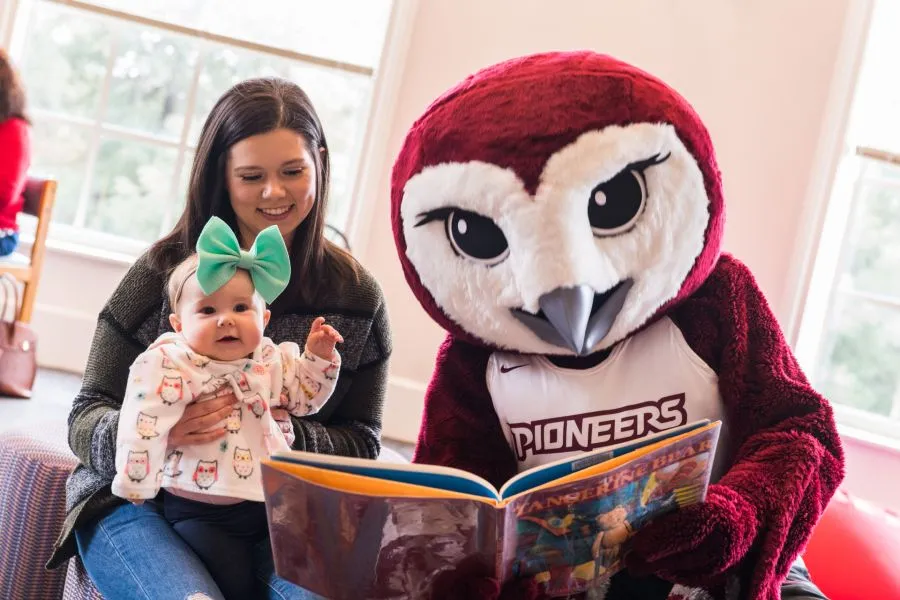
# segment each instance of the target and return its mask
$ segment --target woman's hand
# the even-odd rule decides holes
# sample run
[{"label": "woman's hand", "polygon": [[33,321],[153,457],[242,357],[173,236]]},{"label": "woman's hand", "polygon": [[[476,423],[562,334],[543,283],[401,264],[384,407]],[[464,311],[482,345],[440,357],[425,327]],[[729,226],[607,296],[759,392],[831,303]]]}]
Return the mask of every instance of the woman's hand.
[{"label": "woman's hand", "polygon": [[287,410],[283,408],[271,407],[271,413],[273,418],[277,423],[287,442],[288,446],[292,447],[295,440],[295,435],[293,423]]},{"label": "woman's hand", "polygon": [[187,406],[181,418],[170,431],[168,441],[169,446],[186,446],[207,443],[224,436],[226,432],[225,427],[215,427],[230,415],[237,400],[232,391],[217,396],[210,400],[195,402]]}]

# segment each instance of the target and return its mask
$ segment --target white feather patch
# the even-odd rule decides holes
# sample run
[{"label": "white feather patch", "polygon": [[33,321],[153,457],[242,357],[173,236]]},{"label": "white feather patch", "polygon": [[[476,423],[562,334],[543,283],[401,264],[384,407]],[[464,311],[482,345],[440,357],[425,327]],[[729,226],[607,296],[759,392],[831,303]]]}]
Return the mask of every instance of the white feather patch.
[{"label": "white feather patch", "polygon": [[[408,257],[424,285],[448,316],[466,331],[500,348],[540,354],[572,354],[568,350],[546,343],[510,314],[512,307],[536,313],[541,296],[557,288],[588,285],[600,294],[628,277],[635,281],[622,310],[596,350],[611,346],[645,323],[660,306],[676,295],[703,247],[708,215],[708,201],[699,167],[669,124],[640,123],[624,127],[614,126],[586,133],[548,159],[534,197],[528,194],[520,178],[511,170],[483,162],[447,163],[428,167],[406,182],[401,212]],[[669,158],[644,170],[648,198],[642,213],[630,230],[612,237],[596,237],[587,217],[592,188],[610,179],[628,165],[657,155]],[[489,217],[503,231],[509,247],[509,257],[492,267],[458,255],[449,244],[444,223],[433,222],[418,226],[422,213],[451,206]]]}]

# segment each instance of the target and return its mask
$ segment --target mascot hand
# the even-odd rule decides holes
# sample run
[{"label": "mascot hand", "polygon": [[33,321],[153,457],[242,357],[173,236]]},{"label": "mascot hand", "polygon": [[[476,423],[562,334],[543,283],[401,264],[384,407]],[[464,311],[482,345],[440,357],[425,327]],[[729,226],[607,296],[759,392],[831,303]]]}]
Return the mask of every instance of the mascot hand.
[{"label": "mascot hand", "polygon": [[683,508],[654,520],[638,531],[630,541],[625,560],[628,570],[637,575],[656,575],[664,579],[690,585],[702,584],[711,580],[739,562],[748,552],[756,537],[759,526],[756,511],[751,503],[737,491],[721,485],[711,485],[705,502]]},{"label": "mascot hand", "polygon": [[458,564],[456,569],[445,571],[438,575],[432,582],[430,600],[458,600],[462,598],[474,598],[490,600],[538,600],[541,596],[538,586],[532,578],[525,580],[511,580],[501,587],[499,581],[491,575],[484,562],[475,557],[469,557]]}]

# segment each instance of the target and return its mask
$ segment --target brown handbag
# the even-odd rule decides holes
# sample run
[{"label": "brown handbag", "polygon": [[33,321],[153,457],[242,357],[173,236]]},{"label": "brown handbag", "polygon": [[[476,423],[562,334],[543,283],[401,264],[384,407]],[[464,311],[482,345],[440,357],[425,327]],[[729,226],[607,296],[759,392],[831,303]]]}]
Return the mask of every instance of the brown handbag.
[{"label": "brown handbag", "polygon": [[[3,291],[0,306],[0,396],[9,396],[21,398],[30,398],[37,368],[36,357],[36,336],[29,325],[18,320],[20,305],[18,282],[9,274],[5,274],[0,279]],[[6,319],[8,312],[12,313],[11,321]]]}]

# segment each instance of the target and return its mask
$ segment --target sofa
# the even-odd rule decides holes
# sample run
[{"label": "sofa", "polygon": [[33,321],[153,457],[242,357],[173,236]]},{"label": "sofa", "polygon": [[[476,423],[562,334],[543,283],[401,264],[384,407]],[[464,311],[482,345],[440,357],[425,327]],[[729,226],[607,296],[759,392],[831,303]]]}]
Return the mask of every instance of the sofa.
[{"label": "sofa", "polygon": [[[48,437],[46,432],[0,432],[0,599],[33,600],[97,600],[102,598],[90,581],[77,557],[56,571],[46,571],[44,567],[64,517],[65,480],[77,461],[63,442]],[[900,600],[900,516],[855,498],[842,489],[829,506],[818,526],[804,556],[807,566],[818,584],[831,600]],[[405,460],[390,449],[383,449],[381,460],[400,461]]]},{"label": "sofa", "polygon": [[65,513],[65,481],[78,461],[66,446],[29,432],[10,431],[0,434],[0,598],[36,600],[56,600],[63,598],[74,600],[98,600],[102,598],[91,583],[78,560],[70,560],[67,566],[48,572],[44,567],[60,529]]}]

